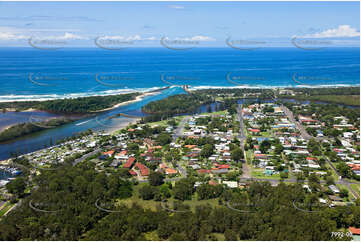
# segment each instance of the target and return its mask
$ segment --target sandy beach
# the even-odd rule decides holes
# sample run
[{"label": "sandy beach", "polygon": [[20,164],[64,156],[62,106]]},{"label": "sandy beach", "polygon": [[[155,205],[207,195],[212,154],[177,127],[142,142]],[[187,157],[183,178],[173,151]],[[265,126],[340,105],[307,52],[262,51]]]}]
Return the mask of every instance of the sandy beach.
[{"label": "sandy beach", "polygon": [[157,95],[161,93],[159,92],[146,92],[148,93],[144,93],[138,96],[133,100],[131,100],[119,103],[111,107],[104,109],[96,111],[91,111],[91,113],[95,113],[107,111],[117,108],[121,106],[127,105],[136,102],[141,101],[144,97],[149,96]]}]

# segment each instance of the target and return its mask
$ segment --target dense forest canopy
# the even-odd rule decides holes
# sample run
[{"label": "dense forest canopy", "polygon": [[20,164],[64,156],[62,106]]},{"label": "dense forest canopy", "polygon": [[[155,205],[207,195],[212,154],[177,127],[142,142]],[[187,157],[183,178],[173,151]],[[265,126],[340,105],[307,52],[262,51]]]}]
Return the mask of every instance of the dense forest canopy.
[{"label": "dense forest canopy", "polygon": [[63,99],[52,100],[44,101],[28,101],[12,102],[8,102],[0,103],[0,109],[11,108],[19,110],[23,110],[31,108],[39,110],[65,114],[86,113],[97,111],[112,107],[116,104],[127,101],[135,99],[135,97],[139,95],[139,93],[130,93],[126,94],[103,96],[96,96],[75,98]]},{"label": "dense forest canopy", "polygon": [[[179,202],[175,211],[185,211],[176,212],[164,208],[161,203],[154,209],[148,209],[136,204],[125,204],[121,201],[132,196],[134,185],[126,179],[125,173],[116,172],[107,174],[95,171],[93,163],[85,162],[74,167],[69,164],[53,171],[44,171],[41,175],[36,177],[37,187],[33,188],[31,195],[24,197],[19,207],[1,220],[0,225],[0,240],[161,240],[216,240],[216,235],[222,234],[226,240],[334,240],[338,238],[331,236],[331,232],[350,226],[359,226],[359,200],[356,205],[332,208],[323,206],[315,213],[306,212],[296,209],[292,203],[296,200],[299,207],[301,202],[312,207],[315,197],[306,194],[301,184],[289,185],[282,183],[275,188],[268,183],[251,183],[248,188],[240,189],[231,189],[220,186],[214,187],[209,185],[194,189],[194,178],[181,179],[171,188],[170,193]],[[200,193],[199,199],[218,198],[218,205],[214,206],[204,204],[196,206],[194,210],[190,210],[181,202],[190,198],[193,193]],[[150,187],[162,190],[166,184],[157,183]],[[209,193],[210,188],[213,192],[211,197],[204,196]]]}]

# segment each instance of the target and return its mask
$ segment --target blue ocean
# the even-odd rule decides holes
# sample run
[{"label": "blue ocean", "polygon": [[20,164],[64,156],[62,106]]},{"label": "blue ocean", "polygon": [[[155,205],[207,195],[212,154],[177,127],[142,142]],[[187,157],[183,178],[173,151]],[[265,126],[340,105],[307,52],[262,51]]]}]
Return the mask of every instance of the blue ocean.
[{"label": "blue ocean", "polygon": [[188,85],[192,88],[225,87],[250,87],[254,86],[267,87],[330,86],[360,85],[360,48],[328,48],[316,50],[306,50],[295,48],[268,48],[242,51],[229,48],[195,48],[190,50],[178,51],[162,48],[143,48],[116,50],[108,50],[92,48],[67,48],[55,50],[43,50],[31,48],[0,48],[0,101],[27,100],[38,100],[55,98],[113,94],[137,90],[142,91],[150,90],[171,85]]}]

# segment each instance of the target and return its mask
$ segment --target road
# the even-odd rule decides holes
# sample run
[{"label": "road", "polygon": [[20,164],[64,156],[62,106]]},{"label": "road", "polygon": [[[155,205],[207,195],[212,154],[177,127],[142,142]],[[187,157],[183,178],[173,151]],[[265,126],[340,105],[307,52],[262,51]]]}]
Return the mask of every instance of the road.
[{"label": "road", "polygon": [[286,107],[282,104],[280,107],[281,109],[286,115],[290,121],[294,123],[296,127],[301,133],[302,138],[306,139],[304,140],[309,140],[313,137],[309,135],[303,125],[296,121],[292,112]]},{"label": "road", "polygon": [[[298,123],[295,119],[293,113],[288,108],[283,105],[281,105],[281,108],[285,113],[290,120],[292,122],[293,122],[301,133],[301,135],[305,140],[309,140],[313,137],[309,135],[302,124]],[[339,184],[346,185],[356,199],[357,198],[359,197],[359,194],[353,190],[349,184],[360,184],[358,183],[350,183],[342,178],[338,181],[334,183]],[[328,157],[323,154],[322,155],[328,163],[338,177],[340,177],[340,175],[335,167],[329,159]],[[325,138],[315,138],[315,139],[321,141],[319,140],[327,139]],[[323,149],[320,146],[321,150]]]},{"label": "road", "polygon": [[251,178],[251,172],[246,160],[246,153],[244,149],[244,146],[246,138],[247,138],[244,133],[244,126],[242,109],[242,105],[239,104],[237,108],[237,114],[238,120],[240,123],[240,128],[238,137],[240,141],[240,148],[243,150],[245,162],[242,165],[242,178],[247,179]]},{"label": "road", "polygon": [[240,123],[240,129],[238,138],[240,139],[241,143],[241,148],[243,149],[244,142],[246,138],[245,134],[244,133],[244,126],[243,119],[242,106],[239,104],[237,108],[237,113],[238,119]]},{"label": "road", "polygon": [[87,154],[86,154],[83,156],[77,159],[73,162],[73,166],[74,166],[83,161],[87,158],[98,153],[98,152],[102,152],[101,151],[100,147],[99,149],[97,149]]},{"label": "road", "polygon": [[181,166],[177,164],[177,168],[179,171],[184,177],[185,178],[187,178],[187,173],[186,169],[185,169]]},{"label": "road", "polygon": [[[183,118],[175,131],[173,135],[173,142],[175,142],[178,137],[182,137],[183,136],[184,128],[185,124],[190,120],[190,117],[186,117],[184,118]],[[178,170],[183,176],[185,179],[187,176],[187,174],[186,169],[181,166],[177,164],[177,168]],[[171,178],[169,181],[173,181]]]},{"label": "road", "polygon": [[173,142],[175,142],[178,137],[182,137],[183,136],[183,132],[185,124],[190,120],[190,117],[186,117],[184,118],[183,118],[175,131],[173,135]]}]

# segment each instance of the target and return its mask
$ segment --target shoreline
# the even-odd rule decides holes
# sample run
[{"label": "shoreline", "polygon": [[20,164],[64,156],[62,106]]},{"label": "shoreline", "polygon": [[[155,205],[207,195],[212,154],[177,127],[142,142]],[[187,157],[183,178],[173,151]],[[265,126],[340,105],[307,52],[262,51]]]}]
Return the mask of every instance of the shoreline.
[{"label": "shoreline", "polygon": [[[128,126],[136,123],[140,120],[142,120],[139,118],[132,118],[131,120],[125,121],[119,124],[118,126],[107,129],[102,130],[106,133],[112,134],[124,128],[128,127]],[[21,154],[20,156],[21,156],[37,152],[45,150],[50,149],[59,145],[58,143],[57,145],[55,145],[44,148],[29,152]],[[10,158],[6,159],[0,160],[0,165],[9,165],[12,158]],[[96,132],[100,132],[102,131],[98,131]]]},{"label": "shoreline", "polygon": [[123,102],[116,104],[111,107],[100,110],[95,111],[91,111],[88,113],[95,114],[93,113],[98,113],[112,110],[119,107],[130,104],[136,102],[141,101],[145,98],[144,97],[156,95],[160,94],[162,92],[147,92],[138,96],[133,100],[131,100]]},{"label": "shoreline", "polygon": [[[332,85],[305,85],[289,86],[291,85],[283,86],[252,86],[248,85],[230,86],[188,86],[189,91],[201,90],[210,89],[241,89],[239,88],[248,89],[287,89],[310,88],[331,88],[360,87],[360,84],[336,84]],[[1,103],[27,102],[36,101],[40,102],[43,101],[64,99],[71,98],[91,97],[100,96],[108,96],[134,93],[136,92],[126,92],[124,93],[100,94],[86,95],[86,93],[76,93],[62,94],[67,96],[61,96],[53,98],[30,98],[32,96],[49,96],[49,94],[29,95],[29,98],[19,99],[1,100],[1,98],[7,96],[0,96],[0,104]],[[180,86],[178,85],[172,85],[165,87],[154,87],[154,90],[143,91],[137,91],[140,93],[152,93],[161,91],[165,89]],[[30,110],[33,111],[42,111],[40,110]],[[75,94],[79,94],[79,96],[74,96]],[[23,94],[19,96],[24,96]]]}]

